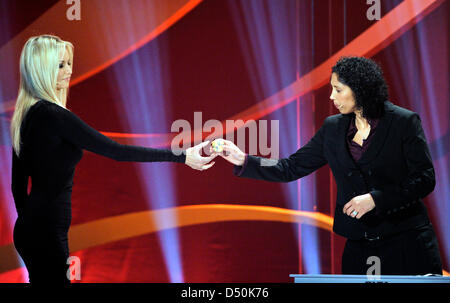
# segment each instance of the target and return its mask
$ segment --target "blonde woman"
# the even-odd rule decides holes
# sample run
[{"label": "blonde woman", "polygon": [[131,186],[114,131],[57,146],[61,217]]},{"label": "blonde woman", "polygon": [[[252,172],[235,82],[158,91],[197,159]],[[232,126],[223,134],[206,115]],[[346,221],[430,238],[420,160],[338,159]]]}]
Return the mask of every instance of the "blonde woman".
[{"label": "blonde woman", "polygon": [[[166,161],[184,163],[194,169],[205,170],[212,166],[214,162],[209,163],[216,155],[205,157],[200,156],[200,149],[209,143],[205,142],[188,149],[179,155],[169,150],[148,148],[119,144],[104,136],[86,124],[72,112],[66,109],[67,95],[73,64],[73,54],[74,48],[72,44],[53,35],[42,35],[28,39],[22,51],[20,61],[20,88],[11,125],[11,136],[13,144],[12,173],[12,191],[18,215],[14,230],[14,243],[28,270],[31,283],[55,283],[66,284],[70,282],[66,277],[68,267],[66,263],[69,255],[67,234],[71,221],[71,201],[72,183],[76,164],[81,160],[84,149],[113,159],[117,161],[156,162]],[[29,196],[27,192],[29,176],[32,180],[32,187]]]}]

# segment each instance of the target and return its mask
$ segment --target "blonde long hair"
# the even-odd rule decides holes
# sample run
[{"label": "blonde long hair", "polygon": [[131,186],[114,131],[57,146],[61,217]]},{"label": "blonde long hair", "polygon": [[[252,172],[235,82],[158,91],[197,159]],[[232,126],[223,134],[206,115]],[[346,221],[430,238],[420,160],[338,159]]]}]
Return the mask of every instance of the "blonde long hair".
[{"label": "blonde long hair", "polygon": [[52,102],[66,109],[68,88],[57,90],[57,79],[60,54],[67,50],[69,54],[71,63],[73,60],[73,46],[70,42],[64,41],[57,36],[49,35],[41,35],[32,37],[24,44],[20,59],[20,82],[19,89],[11,124],[10,132],[14,151],[18,157],[20,153],[21,136],[20,131],[22,122],[29,108],[37,102],[42,99]]}]

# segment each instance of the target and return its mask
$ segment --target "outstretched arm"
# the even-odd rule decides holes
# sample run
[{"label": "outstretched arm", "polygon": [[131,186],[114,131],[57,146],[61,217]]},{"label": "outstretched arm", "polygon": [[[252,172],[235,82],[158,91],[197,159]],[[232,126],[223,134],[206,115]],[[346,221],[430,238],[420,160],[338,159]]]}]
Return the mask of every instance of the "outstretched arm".
[{"label": "outstretched arm", "polygon": [[268,159],[260,157],[244,154],[233,142],[225,140],[224,150],[227,154],[219,154],[224,158],[231,163],[235,165],[235,174],[239,176],[275,182],[289,182],[298,179],[311,173],[326,164],[327,161],[323,154],[324,128],[323,125],[310,141],[296,152],[287,158],[277,160],[273,159]]},{"label": "outstretched arm", "polygon": [[56,124],[56,128],[62,138],[78,147],[109,158],[119,161],[148,162],[174,162],[185,163],[193,168],[202,170],[211,167],[209,166],[205,167],[205,164],[212,160],[216,156],[208,157],[202,157],[198,155],[199,147],[189,149],[185,152],[180,151],[176,152],[166,149],[159,149],[137,146],[120,144],[103,135],[83,121],[76,115],[69,111],[57,105],[51,105],[48,111],[49,119],[53,119]]}]

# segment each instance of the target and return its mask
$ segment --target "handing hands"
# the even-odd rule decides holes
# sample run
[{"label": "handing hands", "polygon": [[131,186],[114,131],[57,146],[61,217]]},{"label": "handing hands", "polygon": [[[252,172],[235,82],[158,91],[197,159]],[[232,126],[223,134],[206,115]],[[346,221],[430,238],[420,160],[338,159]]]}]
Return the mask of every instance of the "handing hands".
[{"label": "handing hands", "polygon": [[[240,150],[233,142],[227,140],[221,139],[217,139],[215,143],[211,145],[209,150],[212,154],[208,157],[204,157],[200,155],[201,149],[208,145],[209,141],[203,142],[186,150],[186,157],[185,164],[194,169],[199,170],[204,170],[208,169],[213,166],[215,162],[208,163],[219,155],[231,163],[235,165],[242,166],[245,160],[245,153]],[[215,145],[219,140],[220,144]]]},{"label": "handing hands", "polygon": [[203,171],[213,166],[215,162],[208,163],[212,160],[217,156],[220,155],[215,153],[212,154],[208,157],[204,157],[200,155],[200,153],[201,149],[209,144],[209,141],[205,141],[186,150],[186,157],[185,164],[194,169]]},{"label": "handing hands", "polygon": [[218,149],[214,150],[212,146],[210,148],[210,152],[212,152],[212,155],[219,155],[231,163],[235,165],[242,166],[245,160],[245,153],[240,150],[234,143],[228,140],[221,139],[217,139],[214,141],[219,141],[219,140],[223,142],[223,146],[220,144]]},{"label": "handing hands", "polygon": [[347,203],[344,205],[343,210],[344,213],[354,218],[359,219],[365,214],[375,208],[375,203],[370,193],[362,195],[353,198]]}]

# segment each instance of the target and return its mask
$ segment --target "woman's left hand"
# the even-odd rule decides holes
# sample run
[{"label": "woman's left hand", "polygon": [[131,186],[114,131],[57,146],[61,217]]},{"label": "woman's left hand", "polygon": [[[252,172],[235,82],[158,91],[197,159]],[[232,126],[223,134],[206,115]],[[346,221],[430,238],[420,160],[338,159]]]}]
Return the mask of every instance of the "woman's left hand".
[{"label": "woman's left hand", "polygon": [[375,203],[371,195],[371,194],[368,193],[363,195],[357,196],[353,198],[347,203],[344,205],[343,212],[349,216],[353,217],[354,218],[359,219],[365,214],[375,208]]}]

